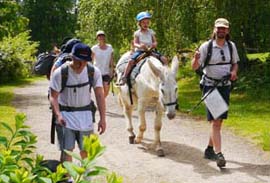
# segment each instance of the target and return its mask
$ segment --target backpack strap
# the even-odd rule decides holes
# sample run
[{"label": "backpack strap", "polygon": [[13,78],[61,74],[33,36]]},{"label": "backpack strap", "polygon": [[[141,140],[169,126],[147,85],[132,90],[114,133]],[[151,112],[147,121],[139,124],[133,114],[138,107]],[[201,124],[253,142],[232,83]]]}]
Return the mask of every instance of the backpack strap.
[{"label": "backpack strap", "polygon": [[88,81],[90,85],[89,91],[91,92],[91,89],[94,83],[94,74],[95,70],[93,66],[92,67],[90,63],[87,63],[87,67],[88,77]]},{"label": "backpack strap", "polygon": [[63,64],[61,67],[61,88],[60,93],[63,91],[66,86],[68,77],[68,64]]},{"label": "backpack strap", "polygon": [[204,63],[202,69],[203,69],[208,65],[212,55],[213,41],[213,39],[211,39],[208,44],[207,51],[207,55]]},{"label": "backpack strap", "polygon": [[73,88],[80,87],[78,88],[85,86],[89,84],[90,85],[89,90],[90,93],[91,91],[91,89],[93,85],[94,81],[94,72],[95,70],[93,66],[91,66],[88,62],[87,66],[88,80],[88,82],[75,85],[68,85],[67,87],[68,71],[68,64],[63,64],[61,67],[61,79],[62,79],[61,83],[61,87],[60,94],[64,89],[66,87]]},{"label": "backpack strap", "polygon": [[228,45],[230,54],[230,64],[232,64],[232,58],[233,52],[233,48],[232,44],[230,40],[227,41]]}]

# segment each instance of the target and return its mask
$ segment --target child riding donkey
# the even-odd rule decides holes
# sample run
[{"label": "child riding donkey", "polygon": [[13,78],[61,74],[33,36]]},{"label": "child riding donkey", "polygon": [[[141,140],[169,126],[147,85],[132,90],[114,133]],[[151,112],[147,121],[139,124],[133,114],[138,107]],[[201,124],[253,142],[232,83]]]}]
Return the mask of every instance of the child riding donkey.
[{"label": "child riding donkey", "polygon": [[127,67],[126,67],[123,75],[118,84],[118,85],[122,85],[126,84],[127,80],[128,77],[132,69],[139,60],[143,57],[142,53],[150,54],[156,57],[164,63],[162,64],[167,64],[167,58],[163,56],[158,52],[156,51],[151,51],[157,47],[157,41],[155,36],[155,32],[151,29],[149,28],[151,16],[151,14],[147,12],[139,12],[141,13],[137,14],[136,19],[138,23],[139,28],[138,30],[134,32],[134,37],[133,44],[134,42],[135,51],[128,62]]}]

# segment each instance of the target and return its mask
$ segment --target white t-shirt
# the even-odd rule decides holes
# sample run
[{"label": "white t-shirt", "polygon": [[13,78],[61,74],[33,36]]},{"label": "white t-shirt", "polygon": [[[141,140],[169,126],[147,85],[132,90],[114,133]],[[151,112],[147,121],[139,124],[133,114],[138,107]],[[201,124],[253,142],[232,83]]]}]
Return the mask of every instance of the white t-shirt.
[{"label": "white t-shirt", "polygon": [[[89,91],[89,85],[81,87],[77,87],[76,89],[67,87],[59,94],[58,103],[64,106],[77,107],[81,107],[89,105],[91,101],[91,94]],[[61,113],[66,122],[66,127],[70,129],[76,130],[85,131],[93,130],[92,115],[92,111],[75,111],[73,112],[61,111]],[[88,82],[88,78],[87,67],[84,68],[80,74],[75,73],[72,68],[68,65],[68,76],[67,85],[75,85],[84,83]],[[50,88],[60,93],[61,87],[61,66],[54,71],[51,81],[50,79]],[[94,75],[93,84],[92,88],[102,87],[102,79],[100,71],[95,67]]]},{"label": "white t-shirt", "polygon": [[[209,77],[217,79],[220,79],[230,74],[231,69],[232,65],[230,63],[231,56],[230,55],[229,47],[227,41],[225,43],[222,47],[218,46],[215,40],[213,40],[212,54],[208,64],[226,63],[228,64],[222,65],[209,65],[204,68],[203,72]],[[199,62],[201,64],[205,64],[203,63],[205,60],[207,55],[209,40],[201,45],[199,49],[200,53],[200,57]],[[237,63],[240,59],[238,54],[237,49],[234,43],[230,41],[232,44],[232,64],[233,64]],[[210,86],[214,84],[214,81],[211,80],[206,77],[199,82],[202,84],[208,85]],[[223,56],[224,56],[225,60],[223,62],[222,57]],[[224,51],[222,56],[221,51]],[[228,85],[231,83],[229,82],[226,84]]]},{"label": "white t-shirt", "polygon": [[[153,37],[155,34],[155,33],[152,29],[148,29],[146,32],[142,32],[141,29],[138,30],[134,32],[134,37],[138,37],[139,41],[140,44],[144,44],[148,46],[148,47],[152,46],[153,41]],[[140,49],[136,48],[136,51]]]},{"label": "white t-shirt", "polygon": [[100,48],[98,44],[96,45],[94,45],[91,49],[94,54],[94,65],[100,69],[102,75],[105,75],[110,74],[110,62],[113,51],[113,49],[111,45],[110,44],[106,44],[107,48],[105,50]]}]

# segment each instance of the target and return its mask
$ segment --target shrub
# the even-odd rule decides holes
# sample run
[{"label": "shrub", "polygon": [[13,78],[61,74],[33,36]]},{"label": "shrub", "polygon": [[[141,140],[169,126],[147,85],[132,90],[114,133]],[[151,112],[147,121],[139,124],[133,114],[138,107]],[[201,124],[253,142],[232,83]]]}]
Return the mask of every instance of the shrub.
[{"label": "shrub", "polygon": [[7,36],[9,37],[4,37],[2,41],[0,43],[0,84],[4,82],[20,78],[29,76],[31,71],[31,69],[29,69],[29,65],[34,62],[35,58],[33,55],[36,53],[38,44],[29,40],[30,39],[29,32],[26,31],[15,36],[16,37]]},{"label": "shrub", "polygon": [[64,162],[62,166],[61,163],[57,168],[56,172],[52,172],[48,169],[42,166],[43,156],[39,155],[34,156],[35,145],[37,137],[30,131],[28,126],[24,125],[25,115],[19,113],[15,118],[15,129],[12,129],[6,122],[0,122],[0,126],[4,128],[10,134],[6,136],[0,136],[0,183],[57,183],[66,179],[65,175],[68,174],[74,179],[74,183],[89,183],[89,177],[104,175],[108,183],[122,183],[122,178],[113,173],[109,174],[107,169],[103,167],[97,166],[95,164],[96,159],[102,155],[105,149],[101,144],[97,136],[93,135],[84,139],[84,146],[88,156],[87,158],[83,159],[77,154],[72,152],[65,151],[79,161],[80,165],[70,162]]}]

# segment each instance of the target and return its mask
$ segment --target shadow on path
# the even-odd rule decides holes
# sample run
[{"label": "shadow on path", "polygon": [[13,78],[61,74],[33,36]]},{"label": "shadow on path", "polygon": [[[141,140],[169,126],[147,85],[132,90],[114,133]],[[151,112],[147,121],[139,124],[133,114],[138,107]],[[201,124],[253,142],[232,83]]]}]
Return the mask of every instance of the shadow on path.
[{"label": "shadow on path", "polygon": [[[270,165],[262,164],[241,163],[241,162],[227,160],[227,168],[220,169],[217,167],[215,162],[210,164],[211,160],[207,160],[203,158],[203,152],[200,150],[191,146],[186,145],[173,142],[163,141],[162,146],[165,152],[165,157],[163,158],[169,159],[178,163],[187,164],[192,165],[195,173],[201,174],[203,179],[208,179],[213,176],[218,177],[216,176],[221,176],[225,174],[230,174],[239,172],[244,173],[256,179],[260,182],[266,182],[262,179],[258,176],[270,176]],[[144,140],[138,148],[143,150],[145,153],[149,153],[155,156],[157,155],[153,146],[153,141],[148,139],[144,139]],[[230,167],[228,169],[228,163]],[[236,167],[233,165],[237,165]]]}]

